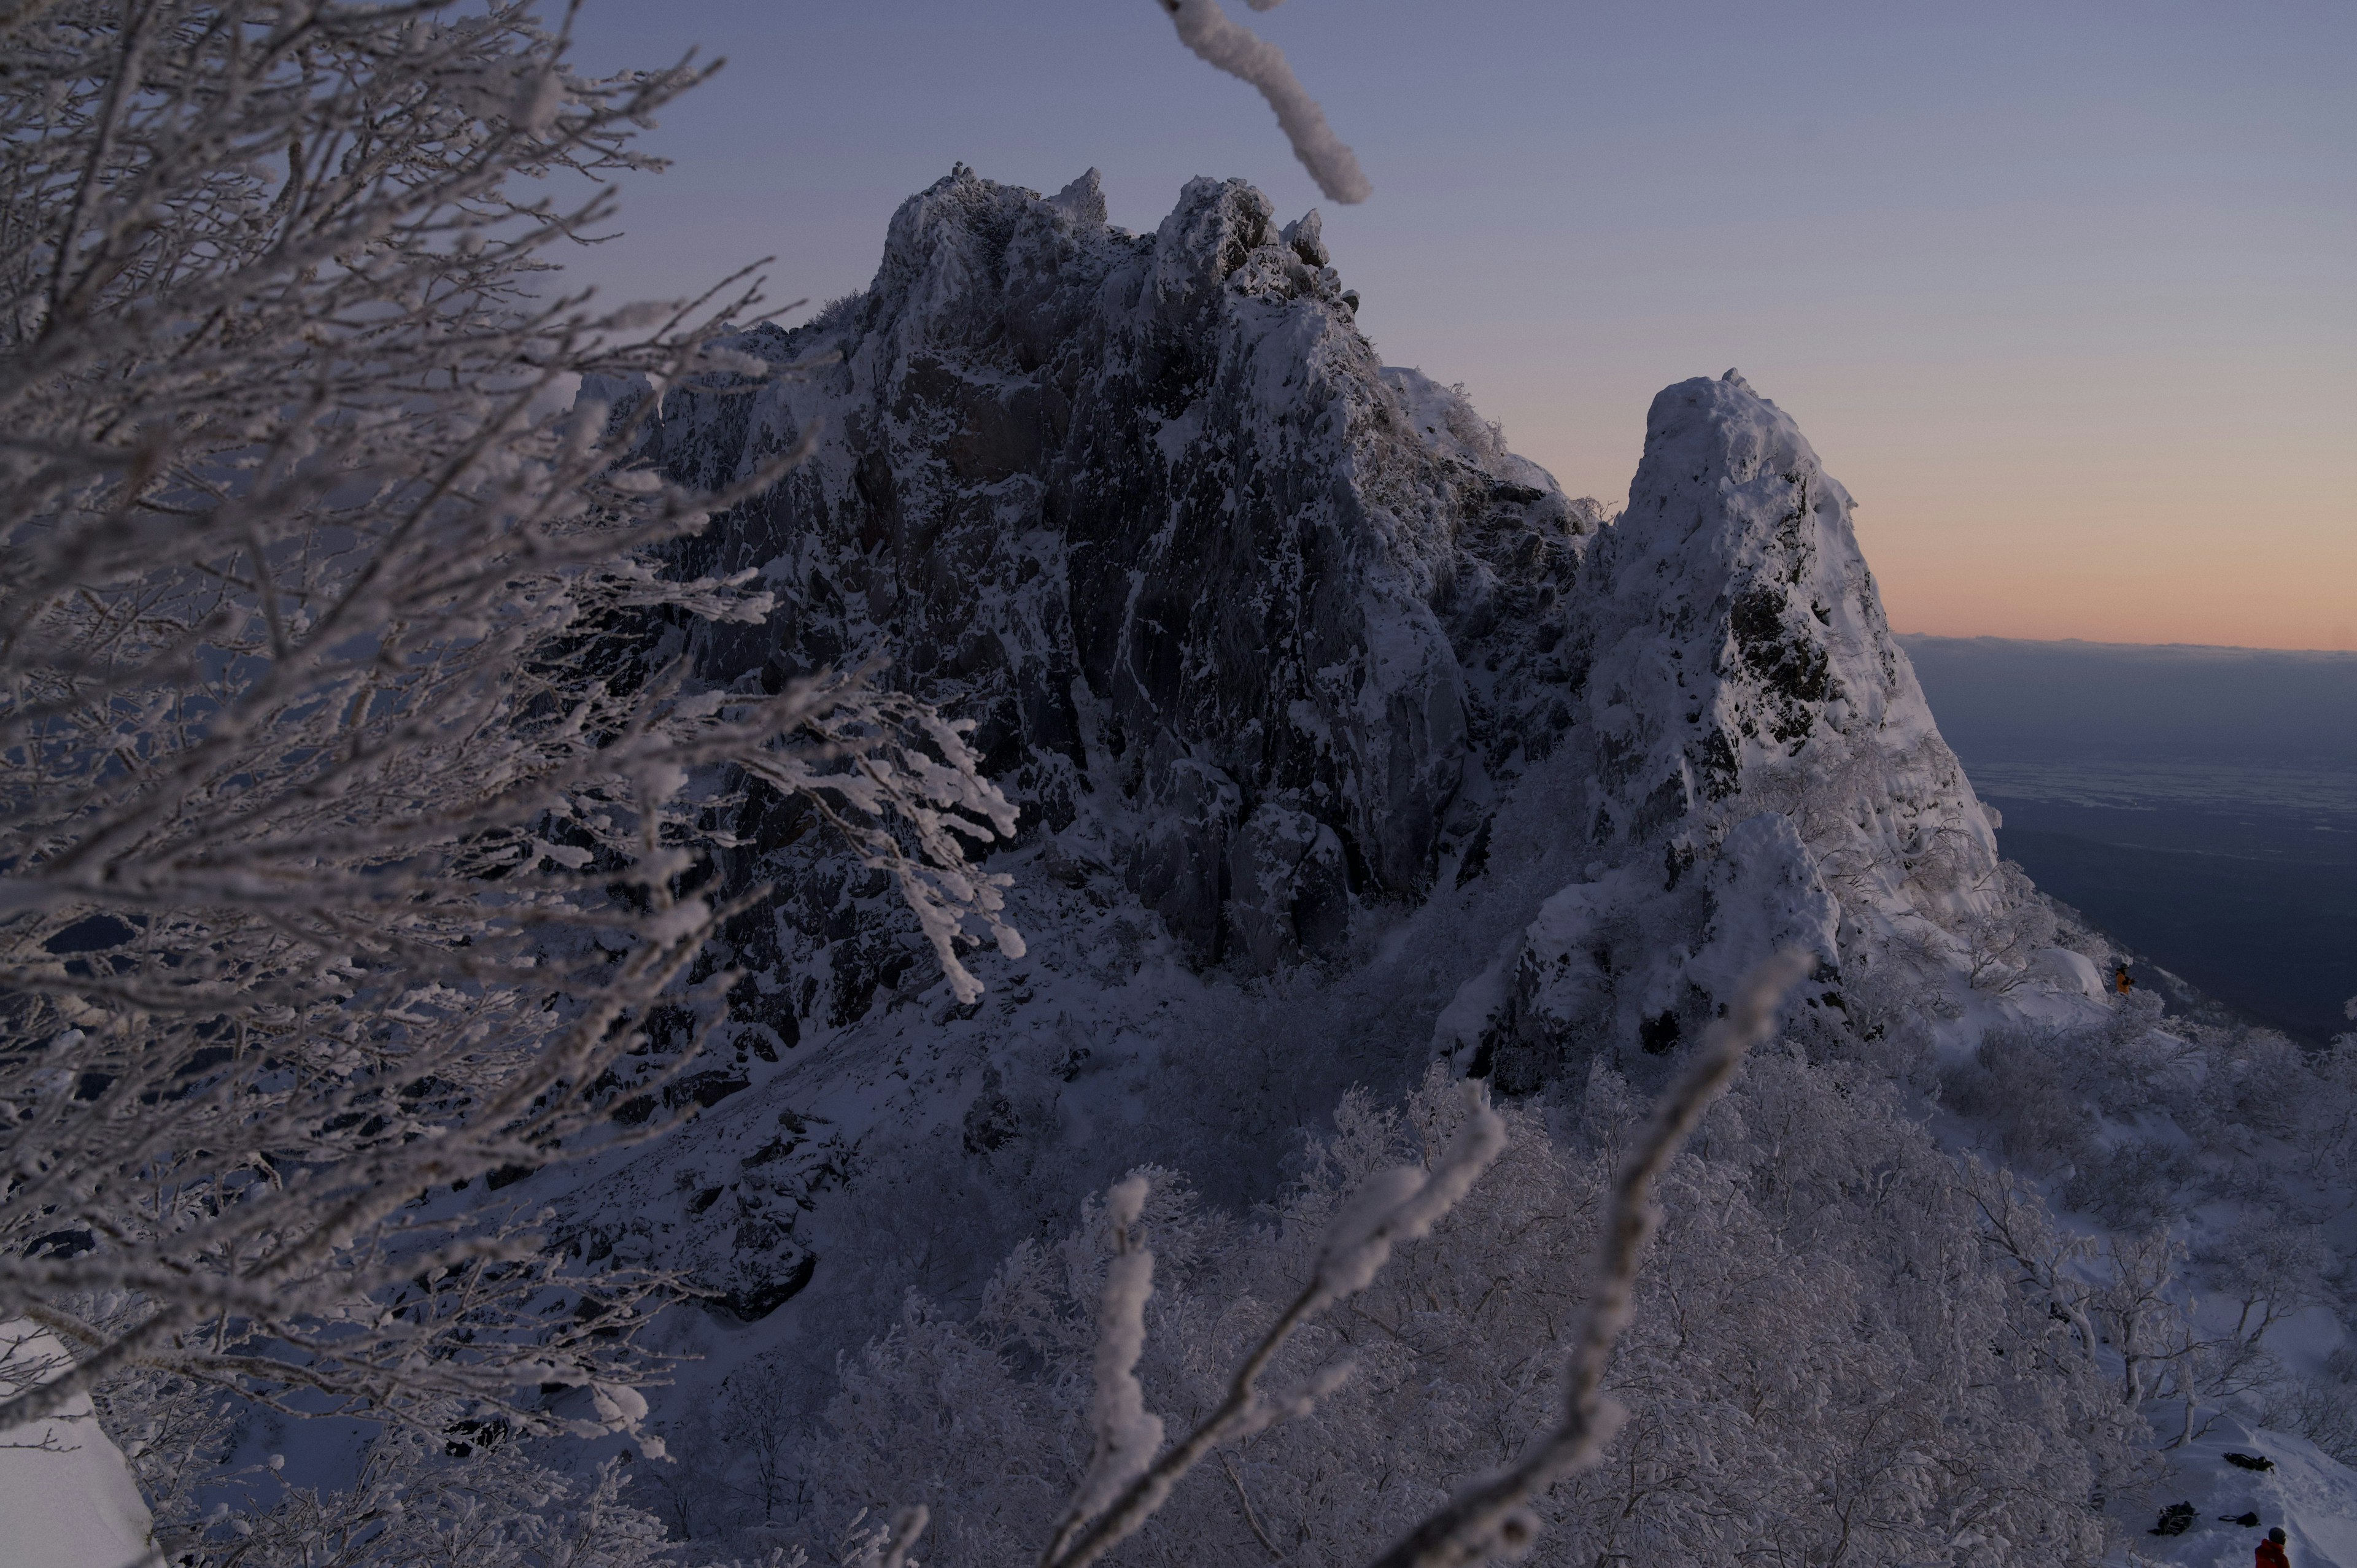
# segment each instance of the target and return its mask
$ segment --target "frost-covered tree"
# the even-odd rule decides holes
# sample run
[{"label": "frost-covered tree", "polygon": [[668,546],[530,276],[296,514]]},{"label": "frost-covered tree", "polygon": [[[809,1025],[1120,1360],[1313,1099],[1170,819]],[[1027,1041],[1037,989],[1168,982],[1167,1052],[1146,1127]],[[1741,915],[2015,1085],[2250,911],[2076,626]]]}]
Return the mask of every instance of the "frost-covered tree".
[{"label": "frost-covered tree", "polygon": [[[1874,1068],[1772,1050],[1755,1058],[1659,1177],[1663,1219],[1592,1392],[1628,1412],[1592,1467],[1546,1472],[1511,1504],[1530,1510],[1516,1534],[1537,1562],[2025,1563],[2093,1559],[2104,1543],[2091,1499],[2136,1475],[2143,1434],[2113,1374],[2058,1343],[2066,1331],[1987,1230],[1966,1172],[1939,1149]],[[929,1561],[972,1565],[1035,1559],[1144,1411],[1176,1433],[1216,1431],[1235,1378],[1399,1169],[1447,1168],[1469,1113],[1456,1088],[1436,1074],[1398,1112],[1353,1095],[1282,1203],[1249,1223],[1204,1208],[1169,1172],[1091,1209],[1073,1236],[1012,1254],[969,1319],[913,1296],[899,1326],[847,1368],[823,1434],[807,1448],[818,1525],[860,1508],[922,1503]],[[1642,1105],[1600,1069],[1572,1122],[1534,1104],[1497,1108],[1503,1149],[1448,1214],[1356,1291],[1297,1326],[1260,1372],[1286,1419],[1221,1434],[1119,1552],[1126,1563],[1470,1562],[1495,1549],[1449,1544],[1466,1505],[1555,1447],[1566,1358],[1598,1304],[1595,1259],[1616,1215],[1630,1150],[1651,1145]],[[1141,1299],[1130,1260],[1151,1246],[1154,1289]]]},{"label": "frost-covered tree", "polygon": [[2077,1355],[2113,1381],[2122,1410],[2141,1413],[2169,1444],[2194,1435],[2222,1410],[2303,1434],[2341,1455],[2357,1453],[2357,1395],[2341,1366],[2298,1373],[2277,1356],[2269,1334],[2303,1312],[2347,1310],[2350,1280],[2325,1231],[2357,1154],[2357,1055],[2343,1047],[2309,1053],[2268,1031],[2161,1019],[2158,1000],[2140,993],[2120,999],[2096,1026],[1992,1028],[1972,1059],[1943,1073],[1946,1100],[2012,1169],[2048,1182],[2061,1206],[2093,1218],[2103,1229],[2075,1234],[2053,1224],[2021,1176],[1975,1165],[1970,1185],[1996,1245],[2069,1323]]},{"label": "frost-covered tree", "polygon": [[[912,702],[834,674],[751,699],[695,690],[678,656],[691,621],[759,619],[770,604],[737,580],[683,579],[658,553],[739,493],[691,495],[624,460],[634,429],[580,389],[748,370],[708,340],[757,303],[746,288],[683,305],[608,311],[554,286],[551,253],[609,215],[594,177],[648,163],[630,141],[698,68],[584,78],[527,5],[380,6],[324,0],[56,0],[0,10],[0,1320],[33,1318],[71,1350],[72,1364],[0,1396],[0,1430],[124,1375],[177,1379],[297,1412],[361,1411],[427,1427],[500,1417],[520,1431],[628,1426],[641,1413],[633,1336],[659,1275],[571,1280],[528,1222],[413,1224],[426,1191],[554,1160],[609,1137],[608,1069],[661,1022],[692,1036],[720,1015],[726,973],[686,984],[689,965],[728,908],[709,896],[705,851],[725,843],[730,776],[803,797],[901,883],[962,997],[979,989],[956,958],[965,919],[1018,948],[963,848],[1014,827],[954,727]],[[540,1390],[587,1388],[560,1419]],[[773,482],[791,453],[744,478],[744,494]]]},{"label": "frost-covered tree", "polygon": [[2005,860],[1976,883],[1975,890],[1984,896],[1986,907],[1968,910],[1958,918],[1956,930],[1967,979],[1975,989],[2010,992],[2025,981],[2032,957],[2056,941],[2060,924],[2018,864]]}]

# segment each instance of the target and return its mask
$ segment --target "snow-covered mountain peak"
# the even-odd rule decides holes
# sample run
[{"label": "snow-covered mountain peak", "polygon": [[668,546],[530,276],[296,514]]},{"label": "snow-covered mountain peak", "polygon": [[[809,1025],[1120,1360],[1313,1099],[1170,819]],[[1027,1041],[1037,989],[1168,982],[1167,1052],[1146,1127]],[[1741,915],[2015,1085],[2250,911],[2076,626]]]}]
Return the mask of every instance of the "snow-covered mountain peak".
[{"label": "snow-covered mountain peak", "polygon": [[1585,829],[1599,857],[1587,879],[1552,900],[1506,976],[1488,978],[1489,1007],[1458,1007],[1442,1038],[1523,1087],[1562,1075],[1590,1052],[1666,1054],[1720,1010],[1742,968],[1781,945],[1819,953],[1824,1005],[1845,1005],[1837,983],[1904,961],[1967,967],[1974,934],[2012,916],[2025,893],[2001,875],[1994,834],[1890,630],[1850,521],[1851,497],[1824,469],[1793,421],[1732,371],[1673,384],[1655,398],[1628,507],[1596,540],[1572,602],[1590,806]]},{"label": "snow-covered mountain peak", "polygon": [[[1851,523],[1851,497],[1824,468],[1792,419],[1734,373],[1674,384],[1655,398],[1628,509],[1600,541],[1579,606],[1593,649],[1587,695],[1598,739],[1598,842],[1630,848],[1674,837],[1699,850],[1762,808],[1794,815],[1812,851],[1851,902],[1862,897],[1887,916],[1941,913],[1974,904],[1968,886],[1996,864],[1994,834],[1891,632]],[[1956,875],[1917,875],[1929,858],[1953,864]]]},{"label": "snow-covered mountain peak", "polygon": [[[980,1012],[950,1006],[888,884],[771,800],[748,801],[731,881],[784,891],[730,927],[736,1060],[662,1091],[716,1107],[705,1131],[632,1177],[678,1232],[664,1243],[746,1316],[762,1316],[809,1284],[837,1211],[819,1192],[874,1169],[879,1144],[934,1150],[1008,1216],[1065,1211],[1078,1187],[1142,1158],[1242,1176],[1275,1168],[1287,1127],[1353,1082],[1405,1083],[1438,1043],[1512,1093],[1579,1079],[1598,1054],[1651,1071],[1703,1028],[1751,961],[1795,944],[1821,960],[1806,1006],[1829,1031],[1889,962],[1961,975],[1970,920],[2002,904],[1990,832],[1889,633],[1835,485],[1789,418],[1735,377],[1682,382],[1655,400],[1643,463],[1617,523],[1514,452],[1458,388],[1377,360],[1311,213],[1287,225],[1243,181],[1193,180],[1153,234],[1112,229],[1092,175],[1048,198],[959,169],[900,208],[872,287],[791,331],[761,328],[739,344],[788,371],[756,388],[672,388],[651,429],[649,452],[687,480],[728,475],[817,429],[814,456],[767,495],[715,521],[690,564],[792,585],[770,624],[712,633],[697,650],[707,680],[752,688],[880,649],[906,684],[961,719],[1024,812],[1024,837],[1004,858],[1030,957],[990,971]],[[1002,1193],[995,1171],[1051,1165],[1057,1189]],[[1155,1083],[1187,1075],[1182,1106]]]},{"label": "snow-covered mountain peak", "polygon": [[682,388],[666,396],[651,450],[685,479],[718,478],[819,426],[812,462],[698,542],[699,566],[755,569],[803,590],[770,626],[716,633],[702,650],[710,679],[770,684],[864,647],[888,650],[898,679],[980,725],[975,738],[1036,825],[1108,865],[1200,961],[1268,966],[1327,950],[1352,901],[1420,897],[1480,819],[1458,811],[1476,749],[1514,748],[1529,704],[1555,700],[1538,661],[1562,639],[1561,599],[1600,512],[1518,457],[1452,392],[1380,365],[1328,255],[1315,212],[1280,228],[1265,198],[1242,180],[1193,179],[1152,236],[1111,229],[1092,174],[1049,199],[960,168],[897,212],[873,287],[791,333],[763,328],[739,345],[783,366],[840,354],[838,365],[775,381],[747,397]]}]

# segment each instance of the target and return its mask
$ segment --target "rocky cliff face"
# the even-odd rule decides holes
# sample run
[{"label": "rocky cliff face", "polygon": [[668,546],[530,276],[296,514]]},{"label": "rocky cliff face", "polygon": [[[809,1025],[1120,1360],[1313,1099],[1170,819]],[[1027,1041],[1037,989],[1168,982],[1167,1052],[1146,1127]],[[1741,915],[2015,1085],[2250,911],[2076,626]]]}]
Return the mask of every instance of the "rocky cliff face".
[{"label": "rocky cliff face", "polygon": [[777,372],[757,386],[671,388],[649,433],[649,453],[685,480],[712,482],[815,432],[813,457],[765,498],[714,522],[693,565],[759,571],[786,606],[769,625],[712,635],[696,651],[711,681],[760,688],[880,649],[895,679],[964,718],[1025,813],[1025,837],[1002,858],[1031,956],[984,971],[992,993],[973,1008],[945,995],[883,878],[846,861],[777,801],[748,806],[742,875],[785,889],[713,956],[742,969],[727,1058],[666,1090],[706,1106],[701,1126],[582,1185],[569,1204],[586,1251],[659,1255],[692,1270],[739,1319],[763,1319],[809,1284],[788,1335],[865,1338],[916,1274],[952,1300],[1017,1238],[1065,1223],[1081,1192],[1145,1160],[1189,1170],[1225,1201],[1264,1197],[1293,1133],[1354,1082],[1388,1090],[1442,1051],[1515,1093],[1578,1083],[1598,1058],[1641,1079],[1696,1035],[1751,961],[1794,944],[1821,960],[1797,1017],[1825,1038],[1861,1033],[1860,997],[1900,973],[1932,1000],[1955,995],[2008,906],[1987,823],[1890,636],[1849,523],[1849,501],[1787,417],[1733,375],[1674,385],[1654,402],[1642,465],[1617,521],[1512,454],[1458,393],[1376,360],[1310,216],[1283,227],[1249,186],[1198,179],[1153,235],[1110,228],[1093,175],[1048,198],[959,171],[900,209],[873,287],[791,332],[764,328],[739,341]]},{"label": "rocky cliff face", "polygon": [[1999,918],[2004,898],[1992,826],[1938,731],[1903,650],[1894,642],[1850,522],[1851,501],[1788,417],[1732,372],[1670,386],[1655,399],[1627,510],[1599,538],[1572,603],[1574,683],[1582,687],[1579,735],[1591,764],[1587,835],[1598,856],[1586,879],[1551,900],[1529,933],[1508,985],[1459,1019],[1506,1084],[1527,1090],[1598,1050],[1624,1064],[1632,1053],[1665,1055],[1718,1013],[1745,966],[1778,947],[1798,946],[1821,957],[1814,1006],[1843,1008],[1840,976],[1949,950],[1958,928]]},{"label": "rocky cliff face", "polygon": [[1454,394],[1376,362],[1310,216],[1280,228],[1263,196],[1240,181],[1196,180],[1152,236],[1109,228],[1093,171],[1050,199],[958,172],[900,209],[873,287],[792,333],[763,329],[737,344],[788,371],[752,397],[673,394],[651,436],[655,455],[682,478],[713,480],[817,427],[817,454],[789,482],[713,532],[698,565],[759,568],[794,604],[771,625],[714,638],[703,656],[714,680],[774,684],[803,669],[884,649],[897,678],[979,725],[977,744],[1045,832],[1084,823],[1094,848],[1203,962],[1235,957],[1255,971],[1336,946],[1354,900],[1421,895],[1436,875],[1473,750],[1523,716],[1485,712],[1468,659],[1516,657],[1547,638],[1600,509],[1569,502],[1544,472],[1510,456]]}]

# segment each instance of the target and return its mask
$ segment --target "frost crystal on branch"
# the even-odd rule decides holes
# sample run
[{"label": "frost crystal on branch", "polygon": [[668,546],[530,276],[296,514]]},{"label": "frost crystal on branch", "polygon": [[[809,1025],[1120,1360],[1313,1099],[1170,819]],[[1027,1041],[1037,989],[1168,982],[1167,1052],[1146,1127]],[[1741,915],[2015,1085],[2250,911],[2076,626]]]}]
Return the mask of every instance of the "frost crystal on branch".
[{"label": "frost crystal on branch", "polygon": [[[1167,1501],[1179,1480],[1220,1444],[1249,1437],[1280,1420],[1306,1416],[1340,1384],[1341,1369],[1329,1369],[1286,1402],[1272,1403],[1259,1391],[1260,1379],[1294,1334],[1337,1302],[1367,1287],[1400,1242],[1421,1239],[1460,1199],[1505,1146],[1504,1123],[1489,1106],[1486,1084],[1467,1083],[1461,1126],[1428,1173],[1404,1166],[1379,1173],[1361,1188],[1330,1228],[1309,1283],[1239,1363],[1218,1406],[1179,1442],[1145,1465],[1162,1434],[1161,1421],[1145,1412],[1133,1369],[1144,1344],[1143,1311],[1150,1288],[1151,1255],[1126,1251],[1129,1229],[1147,1196],[1144,1178],[1132,1177],[1108,1195],[1121,1251],[1113,1261],[1098,1320],[1098,1402],[1091,1412],[1098,1434],[1098,1455],[1041,1557],[1041,1568],[1084,1568],[1134,1532]],[[1145,1262],[1124,1273],[1119,1266],[1141,1257]]]},{"label": "frost crystal on branch", "polygon": [[[1216,0],[1157,0],[1172,19],[1180,40],[1200,59],[1257,89],[1275,113],[1297,158],[1329,199],[1348,204],[1364,201],[1372,190],[1351,150],[1332,132],[1320,107],[1298,81],[1280,49],[1230,20]],[[1271,10],[1278,0],[1251,0],[1254,10]]]},{"label": "frost crystal on branch", "polygon": [[1052,1560],[1077,1530],[1095,1518],[1143,1472],[1163,1443],[1163,1422],[1145,1410],[1143,1389],[1134,1370],[1146,1344],[1145,1308],[1152,1291],[1153,1252],[1138,1245],[1135,1234],[1149,1187],[1145,1176],[1132,1176],[1107,1194],[1107,1222],[1115,1242],[1099,1303],[1093,1394],[1089,1415],[1095,1444],[1094,1455],[1047,1555]]}]

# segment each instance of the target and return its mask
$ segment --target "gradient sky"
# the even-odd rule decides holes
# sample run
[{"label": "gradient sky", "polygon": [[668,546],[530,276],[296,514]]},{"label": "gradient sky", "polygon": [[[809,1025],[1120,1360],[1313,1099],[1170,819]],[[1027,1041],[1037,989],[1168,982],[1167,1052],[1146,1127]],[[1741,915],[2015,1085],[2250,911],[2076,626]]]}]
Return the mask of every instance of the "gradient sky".
[{"label": "gradient sky", "polygon": [[1734,367],[1791,413],[1859,502],[1858,531],[1900,629],[1954,635],[2357,650],[2357,5],[2333,4],[1731,4],[1727,0],[1579,5],[1555,0],[1297,0],[1270,14],[1229,9],[1284,48],[1375,185],[1364,206],[1322,204],[1255,94],[1185,54],[1153,0],[587,1],[576,30],[587,66],[667,63],[693,47],[730,64],[645,140],[675,167],[625,187],[621,236],[574,263],[615,295],[673,295],[770,254],[776,297],[823,299],[866,285],[893,208],[963,160],[988,177],[1052,191],[1092,165],[1103,170],[1114,222],[1151,230],[1192,174],[1250,177],[1286,217],[1320,205],[1338,265],[1383,358],[1456,382],[1572,493],[1624,499],[1651,395],[1672,381]]}]

